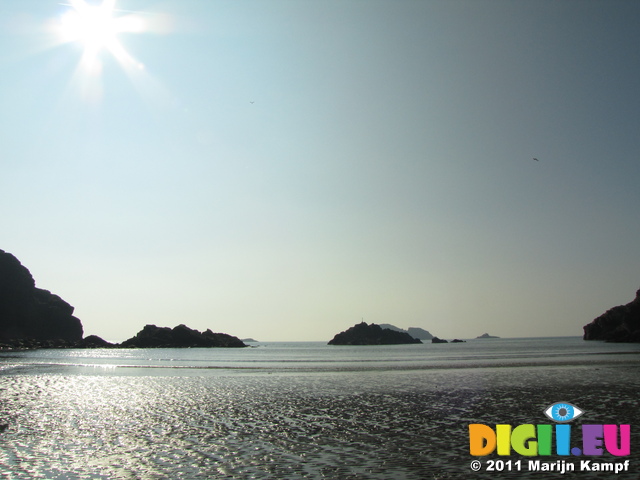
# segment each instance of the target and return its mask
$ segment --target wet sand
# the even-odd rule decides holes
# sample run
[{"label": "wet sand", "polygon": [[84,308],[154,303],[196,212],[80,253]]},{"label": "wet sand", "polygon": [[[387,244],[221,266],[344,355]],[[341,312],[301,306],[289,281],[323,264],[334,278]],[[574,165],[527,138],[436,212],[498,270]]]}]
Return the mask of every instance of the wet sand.
[{"label": "wet sand", "polygon": [[[640,419],[637,399],[640,385],[635,360],[627,364],[581,367],[506,367],[444,370],[215,376],[149,376],[30,374],[0,376],[0,423],[9,425],[0,435],[0,477],[10,479],[171,479],[353,479],[400,480],[497,478],[613,478],[611,473],[575,472],[556,477],[540,472],[471,472],[468,442],[468,423],[498,424],[551,423],[542,411],[556,401],[569,401],[586,412],[573,423],[575,429],[583,423],[631,424],[632,438],[631,472],[616,474],[615,479],[638,479],[640,459],[634,447],[640,443],[634,430]],[[622,461],[607,454],[600,461]]]}]

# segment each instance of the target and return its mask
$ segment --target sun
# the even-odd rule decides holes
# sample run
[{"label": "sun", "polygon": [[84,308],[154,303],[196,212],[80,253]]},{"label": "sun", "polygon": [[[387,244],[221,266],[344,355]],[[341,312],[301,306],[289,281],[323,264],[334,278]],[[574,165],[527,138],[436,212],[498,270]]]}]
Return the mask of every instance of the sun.
[{"label": "sun", "polygon": [[118,38],[120,33],[141,33],[146,27],[140,15],[124,14],[115,8],[115,0],[105,0],[99,5],[90,4],[83,0],[70,0],[69,7],[71,7],[60,19],[58,26],[58,32],[60,39],[63,43],[78,43],[83,46],[82,64],[90,70],[100,70],[99,56],[104,52],[109,52],[122,64],[134,62]]},{"label": "sun", "polygon": [[[149,11],[135,11],[116,8],[116,0],[66,0],[64,12],[47,24],[47,29],[56,36],[52,46],[76,44],[82,52],[70,82],[70,91],[77,91],[82,99],[93,104],[101,104],[105,87],[111,88],[118,84],[117,76],[107,74],[106,70],[116,64],[120,67],[137,91],[145,97],[152,98],[163,91],[158,81],[151,77],[144,64],[129,53],[122,40],[129,34],[168,34],[173,32],[173,19],[165,13]],[[116,62],[107,61],[109,57]]]},{"label": "sun", "polygon": [[120,32],[118,21],[114,16],[115,0],[105,0],[100,6],[89,5],[83,0],[71,0],[71,9],[61,17],[59,31],[63,42],[78,42],[83,45],[85,57],[94,57],[104,49],[111,51],[118,47],[119,42],[117,37]]},{"label": "sun", "polygon": [[84,44],[87,49],[98,50],[107,47],[117,40],[117,24],[113,16],[113,2],[108,3],[98,6],[92,6],[77,1],[72,4],[75,8],[62,17],[61,22],[61,26],[62,32],[68,41],[78,41]]}]

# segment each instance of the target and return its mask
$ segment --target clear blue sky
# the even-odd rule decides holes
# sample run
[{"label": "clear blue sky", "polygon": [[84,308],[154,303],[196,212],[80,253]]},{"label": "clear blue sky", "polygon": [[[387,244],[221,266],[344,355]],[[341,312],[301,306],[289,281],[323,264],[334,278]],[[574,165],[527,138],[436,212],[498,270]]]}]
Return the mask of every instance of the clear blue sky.
[{"label": "clear blue sky", "polygon": [[0,191],[0,248],[15,254],[31,271],[39,287],[49,289],[74,305],[86,331],[116,342],[132,336],[148,322],[167,327],[179,324],[263,340],[324,340],[360,321],[422,327],[441,337],[582,335],[582,326],[611,307],[631,300],[639,287],[640,201],[640,1],[478,0],[322,0],[118,0],[111,15],[123,21],[112,35],[121,47],[89,50],[88,34],[69,29],[71,5],[51,0],[1,1],[0,6],[0,104],[2,108]]}]

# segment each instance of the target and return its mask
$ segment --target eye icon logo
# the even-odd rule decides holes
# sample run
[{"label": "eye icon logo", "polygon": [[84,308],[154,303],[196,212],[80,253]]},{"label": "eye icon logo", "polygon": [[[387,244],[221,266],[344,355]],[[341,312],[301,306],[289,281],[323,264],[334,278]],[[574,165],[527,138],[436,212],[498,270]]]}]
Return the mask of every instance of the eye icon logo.
[{"label": "eye icon logo", "polygon": [[576,406],[566,402],[557,402],[557,403],[550,405],[544,412],[547,417],[556,422],[561,423],[569,422],[574,420],[581,416],[584,412]]}]

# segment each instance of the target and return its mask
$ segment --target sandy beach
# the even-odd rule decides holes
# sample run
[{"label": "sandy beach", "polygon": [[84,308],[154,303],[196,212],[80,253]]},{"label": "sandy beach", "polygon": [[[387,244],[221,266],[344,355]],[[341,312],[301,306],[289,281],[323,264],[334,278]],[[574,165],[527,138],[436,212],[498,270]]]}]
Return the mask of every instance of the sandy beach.
[{"label": "sandy beach", "polygon": [[[590,423],[632,424],[631,471],[618,474],[616,479],[638,478],[637,436],[633,430],[639,419],[637,365],[635,359],[624,364],[582,367],[513,367],[319,374],[284,374],[185,377],[166,374],[153,376],[27,374],[0,376],[0,418],[9,426],[0,436],[0,473],[7,479],[128,479],[199,478],[242,479],[388,479],[543,478],[540,472],[471,472],[468,439],[469,423],[499,424],[550,423],[542,411],[556,401],[569,401],[586,412],[573,424]],[[561,478],[611,478],[608,473],[568,472]],[[598,461],[622,461],[607,454]],[[481,459],[486,467],[487,460],[501,457],[489,456]],[[515,455],[502,460],[523,458]]]}]

